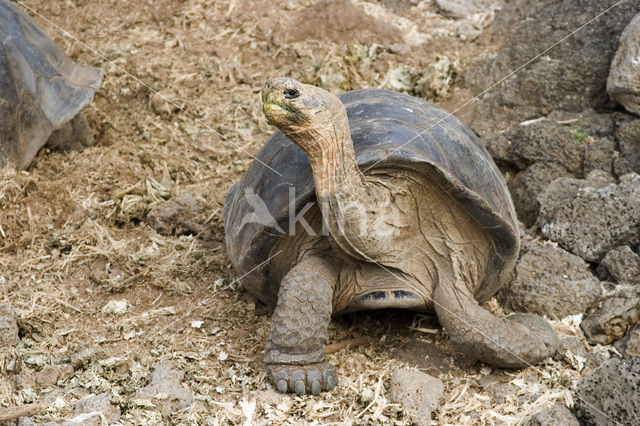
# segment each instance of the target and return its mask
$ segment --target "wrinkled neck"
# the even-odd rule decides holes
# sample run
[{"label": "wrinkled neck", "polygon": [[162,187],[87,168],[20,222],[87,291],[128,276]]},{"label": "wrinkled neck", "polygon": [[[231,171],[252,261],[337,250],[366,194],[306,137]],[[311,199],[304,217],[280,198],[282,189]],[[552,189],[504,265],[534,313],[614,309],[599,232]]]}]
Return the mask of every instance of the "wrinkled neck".
[{"label": "wrinkled neck", "polygon": [[330,122],[315,126],[306,126],[303,131],[293,132],[287,132],[287,136],[305,151],[311,164],[316,190],[316,195],[320,199],[330,196],[345,196],[359,189],[363,183],[363,176],[358,167],[356,162],[354,149],[349,127],[348,121],[346,117],[339,119],[335,119]]},{"label": "wrinkled neck", "polygon": [[311,164],[316,190],[316,195],[322,212],[323,218],[332,240],[345,252],[355,258],[365,259],[362,249],[366,218],[364,212],[371,201],[363,175],[356,162],[354,149],[346,116],[344,120],[334,120],[332,124],[312,129],[308,129],[303,133],[288,136],[305,150]]},{"label": "wrinkled neck", "polygon": [[315,141],[320,149],[317,155],[309,157],[313,172],[317,196],[321,199],[335,196],[342,197],[347,196],[352,197],[361,187],[363,183],[363,176],[358,167],[356,162],[354,149],[348,125],[337,122],[332,125],[331,131],[318,136],[323,139]]}]

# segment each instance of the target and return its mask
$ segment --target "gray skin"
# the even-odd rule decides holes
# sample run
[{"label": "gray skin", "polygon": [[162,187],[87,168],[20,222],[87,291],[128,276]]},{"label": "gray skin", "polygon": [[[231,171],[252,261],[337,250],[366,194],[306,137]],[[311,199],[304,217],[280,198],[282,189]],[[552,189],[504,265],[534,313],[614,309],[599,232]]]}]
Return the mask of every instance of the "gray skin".
[{"label": "gray skin", "polygon": [[[472,132],[437,107],[408,96],[386,91],[361,91],[341,96],[351,115],[339,98],[323,90],[291,79],[271,79],[262,92],[265,117],[287,137],[274,134],[243,179],[229,193],[224,211],[227,250],[247,289],[259,299],[275,305],[266,347],[265,362],[269,378],[279,391],[314,395],[337,386],[337,371],[326,359],[327,330],[332,314],[368,309],[399,308],[435,313],[454,344],[470,356],[497,366],[516,368],[535,364],[555,353],[559,338],[546,322],[533,314],[520,314],[497,319],[477,303],[491,297],[508,277],[518,256],[519,242],[513,205],[497,168]],[[296,222],[295,231],[274,238],[273,230],[247,224],[246,188],[266,197],[283,184],[269,177],[263,163],[281,167],[282,175],[295,180],[296,187],[305,187],[308,176],[317,202],[306,210],[296,206],[306,220]],[[296,172],[296,151],[287,145],[292,142],[305,153],[310,171]],[[275,195],[264,201],[280,225],[282,201]],[[395,141],[406,127],[418,127],[413,147],[405,148],[408,138]],[[432,123],[441,118],[428,133],[419,130]],[[360,151],[357,159],[352,134]],[[373,142],[386,149],[374,151]],[[360,124],[359,115],[369,117]]]},{"label": "gray skin", "polygon": [[18,169],[24,169],[28,166],[41,148],[45,145],[53,150],[79,149],[92,144],[93,136],[86,120],[81,113],[82,109],[89,104],[101,82],[102,70],[77,64],[67,57],[18,5],[4,0],[0,0],[0,167],[10,165]]}]

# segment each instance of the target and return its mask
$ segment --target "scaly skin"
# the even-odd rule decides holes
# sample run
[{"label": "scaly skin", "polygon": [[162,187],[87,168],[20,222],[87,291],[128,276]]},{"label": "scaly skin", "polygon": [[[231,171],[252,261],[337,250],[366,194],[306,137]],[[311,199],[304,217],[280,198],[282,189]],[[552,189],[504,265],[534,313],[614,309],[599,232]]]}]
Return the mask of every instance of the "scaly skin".
[{"label": "scaly skin", "polygon": [[534,314],[515,314],[505,318],[497,318],[479,305],[475,299],[459,287],[455,289],[452,284],[440,283],[433,293],[434,306],[439,320],[449,335],[452,342],[470,357],[498,367],[509,368],[521,368],[537,364],[547,357],[552,356],[555,352],[559,342],[556,333],[546,321]]},{"label": "scaly skin", "polygon": [[301,261],[288,272],[282,281],[279,291],[277,304],[271,320],[269,335],[267,339],[265,361],[268,377],[280,392],[294,392],[299,395],[307,393],[317,395],[322,390],[331,390],[337,385],[337,376],[335,367],[326,361],[325,347],[327,340],[327,331],[331,316],[332,308],[333,289],[338,276],[335,268],[326,260],[310,255]]}]

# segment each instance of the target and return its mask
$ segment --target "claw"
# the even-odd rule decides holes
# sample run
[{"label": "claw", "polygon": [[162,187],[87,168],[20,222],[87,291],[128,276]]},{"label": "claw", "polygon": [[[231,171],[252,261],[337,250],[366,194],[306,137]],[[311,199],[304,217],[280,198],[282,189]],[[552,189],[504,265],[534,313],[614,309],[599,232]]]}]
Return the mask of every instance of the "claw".
[{"label": "claw", "polygon": [[290,375],[290,379],[291,388],[293,389],[297,381],[302,381],[304,384],[305,377],[306,375],[304,370],[295,370],[297,371],[293,371]]},{"label": "claw", "polygon": [[311,388],[311,394],[315,396],[319,395],[321,391],[321,384],[319,380],[316,379],[312,381]]},{"label": "claw", "polygon": [[326,390],[329,391],[336,387],[336,373],[334,369],[327,369],[323,371],[323,376],[324,382],[326,386]]},{"label": "claw", "polygon": [[322,375],[320,370],[314,370],[307,373],[307,384],[311,394],[313,395],[317,395],[321,392],[322,388]]},{"label": "claw", "polygon": [[318,395],[323,391],[329,391],[336,387],[337,383],[337,373],[334,366],[328,363],[317,363],[319,364],[299,365],[267,365],[267,371],[271,381],[275,386],[278,392],[285,393],[290,392],[299,395],[311,394],[312,395]]}]

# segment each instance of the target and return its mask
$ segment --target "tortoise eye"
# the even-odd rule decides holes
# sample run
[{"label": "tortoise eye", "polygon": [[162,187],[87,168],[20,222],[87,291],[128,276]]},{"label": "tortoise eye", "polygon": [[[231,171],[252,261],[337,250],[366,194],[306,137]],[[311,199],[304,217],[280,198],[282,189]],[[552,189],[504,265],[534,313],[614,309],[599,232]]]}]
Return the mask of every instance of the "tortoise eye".
[{"label": "tortoise eye", "polygon": [[293,89],[288,89],[284,91],[284,95],[285,99],[294,99],[298,97],[299,97],[300,93],[297,90]]}]

